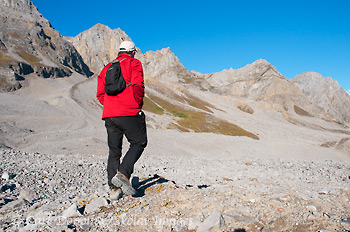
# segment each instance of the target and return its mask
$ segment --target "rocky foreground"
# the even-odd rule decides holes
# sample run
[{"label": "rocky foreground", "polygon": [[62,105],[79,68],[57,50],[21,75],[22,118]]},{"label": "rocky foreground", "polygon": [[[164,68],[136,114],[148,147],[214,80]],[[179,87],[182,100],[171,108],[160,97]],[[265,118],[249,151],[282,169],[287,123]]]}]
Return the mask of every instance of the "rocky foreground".
[{"label": "rocky foreground", "polygon": [[137,164],[132,182],[139,192],[137,197],[124,197],[116,201],[110,201],[105,173],[106,156],[74,155],[70,156],[20,152],[15,150],[3,149],[0,153],[1,160],[0,169],[1,175],[0,222],[2,231],[178,231],[350,231],[350,192],[349,165],[333,161],[295,161],[236,159],[214,159],[189,157],[185,160],[173,157],[161,157],[143,156]]}]

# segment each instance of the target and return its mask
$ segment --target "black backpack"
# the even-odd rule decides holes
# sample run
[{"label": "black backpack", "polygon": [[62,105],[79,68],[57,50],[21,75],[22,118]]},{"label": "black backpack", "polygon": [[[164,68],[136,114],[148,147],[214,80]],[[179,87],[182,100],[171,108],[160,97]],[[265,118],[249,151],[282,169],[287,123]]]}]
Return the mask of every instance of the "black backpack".
[{"label": "black backpack", "polygon": [[107,71],[105,77],[105,93],[108,95],[115,96],[124,91],[125,88],[131,85],[131,83],[126,84],[126,83],[121,71],[120,64],[125,58],[121,60],[122,61],[116,60],[112,61],[110,66]]}]

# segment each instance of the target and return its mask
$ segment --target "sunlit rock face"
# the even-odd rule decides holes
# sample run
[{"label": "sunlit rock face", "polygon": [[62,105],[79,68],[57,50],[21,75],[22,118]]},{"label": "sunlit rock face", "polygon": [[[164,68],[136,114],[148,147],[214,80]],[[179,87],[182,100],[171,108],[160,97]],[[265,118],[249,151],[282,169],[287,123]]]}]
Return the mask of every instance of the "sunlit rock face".
[{"label": "sunlit rock face", "polygon": [[20,88],[21,84],[20,81],[25,80],[27,74],[35,73],[39,76],[46,78],[66,77],[71,75],[73,71],[89,76],[92,74],[80,55],[71,43],[64,39],[38,11],[35,5],[30,0],[4,0],[0,2],[0,86],[2,90],[14,90]]},{"label": "sunlit rock face", "polygon": [[301,74],[296,76],[292,81],[297,87],[303,91],[310,101],[316,104],[325,110],[327,114],[333,118],[337,121],[341,123],[350,123],[350,97],[348,93],[343,89],[342,89],[337,81],[329,77],[326,78],[319,74],[315,72],[305,72]]}]

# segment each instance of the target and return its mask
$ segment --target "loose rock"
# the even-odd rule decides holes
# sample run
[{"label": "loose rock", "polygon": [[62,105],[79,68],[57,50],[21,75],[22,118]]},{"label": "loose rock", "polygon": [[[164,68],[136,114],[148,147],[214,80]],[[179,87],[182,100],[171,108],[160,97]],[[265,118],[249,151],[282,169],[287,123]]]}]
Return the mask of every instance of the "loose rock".
[{"label": "loose rock", "polygon": [[63,210],[62,216],[66,218],[75,217],[81,216],[81,214],[78,210],[78,208],[76,204],[72,204],[69,208],[64,211]]},{"label": "loose rock", "polygon": [[225,226],[225,222],[223,217],[218,211],[214,212],[200,224],[197,230],[197,232],[216,231],[221,228]]},{"label": "loose rock", "polygon": [[9,181],[10,177],[8,172],[4,171],[6,172],[3,172],[1,178],[6,181]]},{"label": "loose rock", "polygon": [[94,212],[100,211],[100,208],[104,206],[107,206],[108,204],[107,200],[105,198],[99,197],[100,198],[93,199],[90,203],[86,205],[84,212],[87,214]]},{"label": "loose rock", "polygon": [[21,189],[19,194],[21,198],[29,202],[32,202],[33,201],[35,197],[34,198],[34,193],[32,191],[28,190]]}]

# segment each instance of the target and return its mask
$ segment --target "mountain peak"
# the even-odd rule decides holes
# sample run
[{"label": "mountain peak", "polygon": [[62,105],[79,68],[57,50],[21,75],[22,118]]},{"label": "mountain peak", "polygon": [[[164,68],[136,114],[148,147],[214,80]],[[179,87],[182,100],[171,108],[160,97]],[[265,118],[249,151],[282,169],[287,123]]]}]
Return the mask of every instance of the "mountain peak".
[{"label": "mountain peak", "polygon": [[150,55],[154,56],[152,55],[160,56],[169,55],[173,57],[176,57],[174,53],[171,51],[170,47],[166,47],[168,48],[163,48],[159,50],[155,51],[149,51],[145,53],[145,56],[150,56]]},{"label": "mountain peak", "polygon": [[82,56],[84,60],[93,72],[98,73],[105,65],[116,57],[119,51],[119,47],[121,42],[125,40],[132,41],[127,34],[119,28],[115,29],[112,29],[105,25],[98,23],[91,28],[79,34],[75,37],[69,39]]},{"label": "mountain peak", "polygon": [[92,27],[89,29],[101,28],[105,28],[111,30],[111,28],[110,28],[106,25],[99,23],[96,24]]},{"label": "mountain peak", "polygon": [[89,31],[103,31],[107,33],[111,33],[111,32],[115,31],[123,33],[126,33],[119,28],[113,29],[112,29],[106,25],[99,23],[96,24],[92,27],[85,31],[79,34],[85,33]]},{"label": "mountain peak", "polygon": [[263,59],[258,59],[252,63],[245,66],[237,70],[240,70],[251,73],[253,75],[263,75],[270,70],[271,70],[277,74],[277,75],[282,77],[283,75],[277,71],[277,69],[270,63],[267,60]]},{"label": "mountain peak", "polygon": [[338,82],[330,77],[324,77],[320,74],[316,72],[306,71],[308,72],[303,72],[302,74],[296,75],[294,79],[293,80],[294,83],[298,85],[299,84],[307,84],[311,89],[312,87],[312,86],[316,88],[316,87],[320,88],[320,87],[324,88],[328,88],[330,87],[336,90],[336,91],[340,91],[341,89],[341,87]]},{"label": "mountain peak", "polygon": [[209,79],[210,83],[214,86],[219,86],[226,87],[236,82],[251,80],[259,80],[262,78],[266,79],[277,78],[284,78],[282,74],[278,72],[276,68],[267,61],[263,59],[259,59],[250,64],[238,69],[234,69],[230,68],[229,70],[223,70],[223,71],[211,74]]},{"label": "mountain peak", "polygon": [[29,0],[1,0],[0,3],[0,10],[1,8],[0,14],[4,19],[8,19],[8,18],[16,20],[21,20],[26,22],[37,23],[50,27],[51,27],[51,25],[48,20],[45,19],[39,12],[37,7]]},{"label": "mountain peak", "polygon": [[144,66],[146,75],[149,77],[166,80],[178,81],[177,72],[184,69],[182,64],[178,58],[171,50],[169,47],[160,50],[154,51],[149,51],[144,54]]},{"label": "mountain peak", "polygon": [[261,58],[257,60],[252,63],[251,65],[264,65],[269,66],[272,64],[270,63],[266,60]]}]

